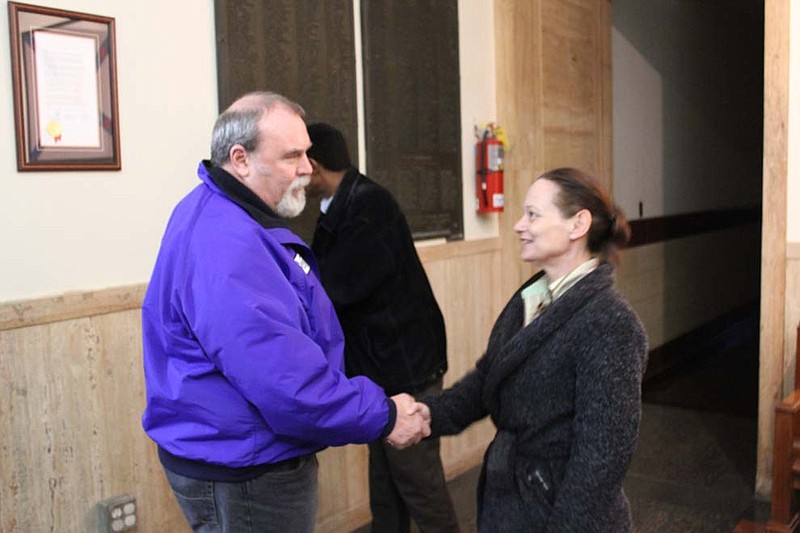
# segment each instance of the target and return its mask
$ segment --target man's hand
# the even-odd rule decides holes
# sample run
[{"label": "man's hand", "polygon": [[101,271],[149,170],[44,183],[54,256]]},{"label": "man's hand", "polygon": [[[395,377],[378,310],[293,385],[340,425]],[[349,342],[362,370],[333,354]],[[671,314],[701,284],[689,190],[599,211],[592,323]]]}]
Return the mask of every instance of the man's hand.
[{"label": "man's hand", "polygon": [[430,426],[431,419],[431,413],[429,408],[427,404],[419,402],[415,402],[416,409],[416,413],[417,411]]},{"label": "man's hand", "polygon": [[389,444],[398,449],[402,449],[417,443],[426,437],[430,435],[430,413],[426,405],[415,402],[414,398],[405,393],[401,393],[390,398],[395,402],[397,415],[395,425],[392,431],[386,439]]}]

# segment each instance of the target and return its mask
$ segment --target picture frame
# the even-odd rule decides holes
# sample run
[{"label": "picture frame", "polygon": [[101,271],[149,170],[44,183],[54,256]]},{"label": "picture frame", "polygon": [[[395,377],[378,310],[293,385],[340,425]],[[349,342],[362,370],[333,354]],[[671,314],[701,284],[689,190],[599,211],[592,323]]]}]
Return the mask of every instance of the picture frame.
[{"label": "picture frame", "polygon": [[18,171],[121,170],[115,31],[115,22],[113,18],[8,1],[17,160]]}]

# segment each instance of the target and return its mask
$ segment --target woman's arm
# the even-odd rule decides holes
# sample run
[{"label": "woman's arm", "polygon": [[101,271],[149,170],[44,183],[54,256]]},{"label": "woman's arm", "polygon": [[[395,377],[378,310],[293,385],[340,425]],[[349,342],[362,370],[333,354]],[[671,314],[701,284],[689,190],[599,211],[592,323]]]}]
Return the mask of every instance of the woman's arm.
[{"label": "woman's arm", "polygon": [[487,356],[485,355],[477,362],[476,367],[450,388],[444,391],[426,397],[420,400],[429,407],[431,416],[431,436],[453,435],[458,434],[474,422],[485,417],[489,413],[482,401],[483,386],[485,379],[485,369],[487,365]]}]

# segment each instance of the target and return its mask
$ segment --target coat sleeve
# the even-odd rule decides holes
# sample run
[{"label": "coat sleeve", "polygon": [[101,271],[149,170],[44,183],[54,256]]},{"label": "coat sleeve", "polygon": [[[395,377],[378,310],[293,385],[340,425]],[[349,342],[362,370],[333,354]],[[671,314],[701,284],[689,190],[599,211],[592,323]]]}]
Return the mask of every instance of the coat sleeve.
[{"label": "coat sleeve", "polygon": [[419,401],[428,405],[431,411],[431,427],[432,437],[458,434],[472,424],[488,415],[488,411],[482,400],[486,372],[487,358],[485,354],[478,362],[473,370],[468,373],[450,388],[444,391],[426,397]]},{"label": "coat sleeve", "polygon": [[356,304],[370,297],[385,282],[404,266],[399,264],[395,253],[397,236],[400,230],[396,225],[405,223],[399,207],[386,190],[372,190],[365,194],[355,195],[346,215],[336,229],[336,243],[325,251],[324,262],[321,266],[323,284],[331,299],[338,307]]},{"label": "coat sleeve", "polygon": [[582,334],[582,344],[587,347],[578,354],[576,360],[576,390],[573,447],[546,531],[550,533],[601,530],[608,510],[617,507],[616,502],[635,447],[641,414],[641,380],[646,354],[646,338],[641,324],[631,311],[624,309],[613,313],[608,320],[595,320]]},{"label": "coat sleeve", "polygon": [[190,327],[218,371],[260,414],[275,434],[325,445],[368,442],[382,435],[389,418],[389,401],[381,388],[364,377],[348,379],[339,368],[332,366],[327,355],[309,334],[311,324],[334,335],[339,327],[329,301],[320,287],[315,297],[326,299],[317,309],[306,309],[283,269],[297,267],[292,263],[283,264],[279,255],[262,241],[246,236],[236,243],[236,237],[215,244],[225,247],[226,252],[215,257],[198,257],[186,275],[185,297],[181,304]]}]

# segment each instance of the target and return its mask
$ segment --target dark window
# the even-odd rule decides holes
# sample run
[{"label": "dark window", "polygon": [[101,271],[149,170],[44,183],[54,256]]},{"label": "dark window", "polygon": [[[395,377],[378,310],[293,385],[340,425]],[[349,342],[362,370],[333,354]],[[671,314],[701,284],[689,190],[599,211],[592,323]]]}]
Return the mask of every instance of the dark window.
[{"label": "dark window", "polygon": [[[441,237],[462,238],[462,230],[457,1],[453,0],[404,0],[400,2],[362,0],[362,27],[368,175],[391,190],[403,208],[416,238]],[[274,90],[298,102],[306,109],[308,122],[327,121],[342,130],[347,139],[354,164],[358,164],[357,123],[353,5],[352,0],[215,0],[219,103],[221,111],[237,97],[252,90]],[[309,242],[318,213],[318,202],[311,200],[303,214],[290,222],[295,232]]]},{"label": "dark window", "polygon": [[368,175],[391,189],[403,207],[415,237],[463,237],[462,212],[460,107],[457,0],[361,0],[364,71],[364,80]]}]

